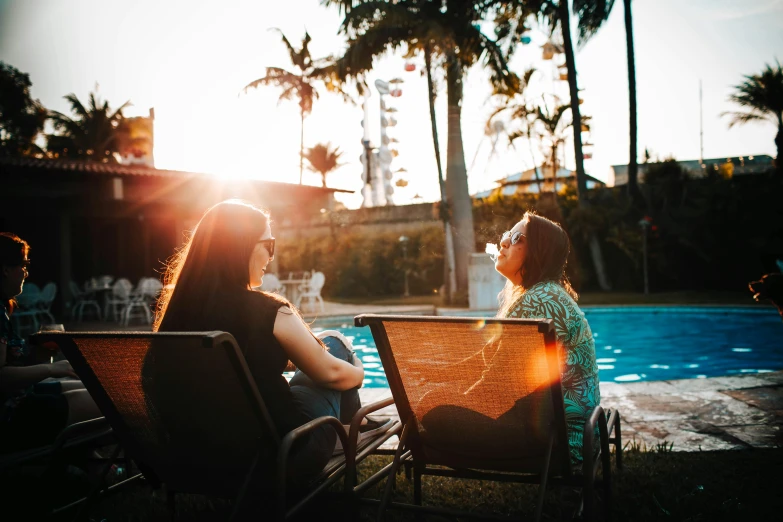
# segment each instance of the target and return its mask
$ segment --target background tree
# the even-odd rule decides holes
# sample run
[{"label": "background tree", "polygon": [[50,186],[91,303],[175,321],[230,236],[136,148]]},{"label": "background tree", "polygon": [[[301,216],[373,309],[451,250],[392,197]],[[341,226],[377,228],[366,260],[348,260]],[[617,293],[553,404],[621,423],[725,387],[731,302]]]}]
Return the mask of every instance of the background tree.
[{"label": "background tree", "polygon": [[265,76],[255,80],[246,85],[243,90],[246,94],[250,90],[266,84],[283,88],[278,101],[298,99],[300,110],[301,123],[300,132],[300,176],[299,183],[302,184],[304,151],[304,120],[312,111],[313,103],[319,96],[316,86],[320,80],[329,91],[339,90],[336,84],[331,82],[324,68],[328,67],[329,59],[319,60],[313,60],[308,48],[311,38],[308,33],[304,35],[300,49],[295,49],[285,35],[278,29],[273,29],[279,32],[283,43],[286,47],[292,64],[296,68],[294,73],[278,67],[267,67]]},{"label": "background tree", "polygon": [[[468,188],[461,129],[461,107],[463,96],[463,82],[468,69],[475,64],[481,63],[489,70],[491,83],[499,89],[512,88],[518,79],[507,67],[507,53],[501,46],[501,40],[518,38],[524,31],[524,24],[517,24],[532,12],[526,5],[530,2],[448,0],[442,1],[411,0],[395,2],[351,0],[322,0],[325,5],[337,4],[345,15],[341,31],[348,36],[348,47],[337,63],[336,72],[340,78],[353,78],[361,82],[364,74],[372,69],[374,58],[388,51],[406,47],[410,53],[423,52],[428,63],[444,72],[447,94],[448,122],[447,160],[445,186],[450,221],[453,225],[457,293],[467,296],[469,254],[476,249],[471,200]],[[488,18],[493,18],[496,38],[491,38],[482,33],[480,24]],[[430,88],[431,103],[434,89]]]},{"label": "background tree", "polygon": [[325,189],[327,186],[326,181],[327,175],[342,166],[339,160],[343,153],[339,150],[339,146],[332,149],[330,143],[324,144],[318,144],[305,150],[303,157],[308,161],[310,170],[319,173],[322,178],[322,185]]},{"label": "background tree", "polygon": [[44,124],[48,114],[39,101],[31,98],[30,94],[31,82],[28,74],[21,72],[12,66],[0,62],[0,156],[25,156],[39,154],[43,152],[34,142],[43,129]]},{"label": "background tree", "polygon": [[783,174],[783,157],[781,153],[783,149],[783,68],[780,63],[776,61],[776,67],[767,64],[761,74],[745,76],[745,81],[739,85],[735,86],[735,92],[729,96],[729,100],[741,106],[746,111],[725,112],[721,114],[731,116],[729,127],[739,124],[757,121],[767,121],[777,125],[778,130],[775,139],[777,151],[776,167],[779,174]]},{"label": "background tree", "polygon": [[47,137],[47,152],[53,157],[76,158],[106,163],[117,163],[116,153],[120,153],[118,135],[123,119],[122,111],[131,104],[127,101],[115,110],[111,109],[108,101],[101,101],[96,92],[90,92],[87,107],[72,93],[64,97],[71,106],[72,117],[56,111],[50,111],[49,117],[53,123],[55,133]]}]

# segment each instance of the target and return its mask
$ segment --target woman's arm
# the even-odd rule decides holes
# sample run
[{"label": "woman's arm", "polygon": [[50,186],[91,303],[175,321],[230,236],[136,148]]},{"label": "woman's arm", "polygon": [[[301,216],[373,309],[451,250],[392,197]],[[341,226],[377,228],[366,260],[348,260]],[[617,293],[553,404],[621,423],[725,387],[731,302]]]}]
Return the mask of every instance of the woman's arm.
[{"label": "woman's arm", "polygon": [[6,363],[6,359],[7,347],[6,343],[0,343],[0,391],[6,393],[15,390],[22,389],[37,383],[49,377],[71,377],[78,378],[68,361],[61,361],[51,364],[41,364],[23,367],[9,366]]},{"label": "woman's arm", "polygon": [[356,366],[333,356],[318,342],[299,316],[295,314],[287,307],[282,307],[277,314],[273,330],[273,334],[284,350],[292,363],[316,383],[326,387],[342,391],[357,387],[363,382],[364,370],[358,358],[354,357],[354,362]]}]

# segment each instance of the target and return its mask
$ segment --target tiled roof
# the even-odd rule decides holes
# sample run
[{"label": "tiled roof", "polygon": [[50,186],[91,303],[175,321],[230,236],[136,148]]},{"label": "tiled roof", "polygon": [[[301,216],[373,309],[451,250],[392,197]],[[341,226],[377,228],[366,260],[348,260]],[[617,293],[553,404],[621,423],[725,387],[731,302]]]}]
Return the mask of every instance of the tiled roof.
[{"label": "tiled roof", "polygon": [[[0,171],[4,167],[26,168],[40,170],[66,171],[118,176],[148,176],[186,178],[218,178],[212,174],[160,169],[140,165],[124,165],[113,163],[107,163],[89,162],[81,160],[61,159],[46,159],[22,157],[0,157]],[[309,189],[321,191],[352,193],[354,191],[305,185]],[[250,179],[256,182],[265,184],[299,186],[294,184]]]},{"label": "tiled roof", "polygon": [[171,177],[209,176],[206,174],[151,168],[143,165],[125,165],[109,163],[103,163],[66,159],[46,159],[22,157],[0,157],[0,166],[9,166],[49,170],[54,170],[116,175],[141,175]]}]

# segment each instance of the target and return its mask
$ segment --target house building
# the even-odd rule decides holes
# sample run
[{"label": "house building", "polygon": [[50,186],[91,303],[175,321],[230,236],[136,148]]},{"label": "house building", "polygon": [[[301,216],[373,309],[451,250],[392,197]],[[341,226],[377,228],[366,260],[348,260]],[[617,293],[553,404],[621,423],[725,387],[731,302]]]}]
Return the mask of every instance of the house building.
[{"label": "house building", "polygon": [[[774,169],[773,158],[768,155],[754,155],[725,158],[705,159],[701,163],[697,160],[676,161],[694,177],[704,177],[709,169],[716,171],[723,169],[730,176],[747,175],[770,172]],[[628,184],[628,165],[615,165],[611,167],[614,177],[614,185],[618,186]],[[643,163],[638,165],[638,179],[640,183],[644,183],[644,172],[655,163]]]},{"label": "house building", "polygon": [[151,168],[147,166],[94,163],[80,161],[24,158],[0,158],[0,230],[16,233],[31,244],[30,281],[41,284],[54,280],[59,290],[58,305],[67,300],[67,288],[71,279],[80,284],[92,277],[109,275],[137,280],[143,276],[159,276],[165,262],[184,241],[186,233],[193,228],[208,207],[222,200],[238,197],[270,210],[277,237],[284,237],[311,222],[313,217],[334,207],[334,193],[344,190],[254,180],[224,181],[213,175]]},{"label": "house building", "polygon": [[[551,167],[544,166],[514,174],[497,181],[497,187],[474,194],[473,198],[484,198],[496,195],[511,196],[517,194],[537,194],[543,192],[559,191],[567,185],[576,186],[576,172],[561,168],[557,172],[556,183],[553,184]],[[587,174],[587,186],[588,190],[598,187],[605,186],[605,183]]]}]

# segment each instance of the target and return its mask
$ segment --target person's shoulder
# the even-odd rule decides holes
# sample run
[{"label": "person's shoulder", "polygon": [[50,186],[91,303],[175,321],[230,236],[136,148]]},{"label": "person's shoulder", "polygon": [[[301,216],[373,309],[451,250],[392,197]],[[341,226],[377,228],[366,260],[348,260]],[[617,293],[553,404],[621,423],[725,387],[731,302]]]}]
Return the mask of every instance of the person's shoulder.
[{"label": "person's shoulder", "polygon": [[256,290],[251,290],[246,293],[245,298],[250,306],[260,308],[277,310],[282,307],[291,307],[290,302],[283,297],[273,293]]}]

